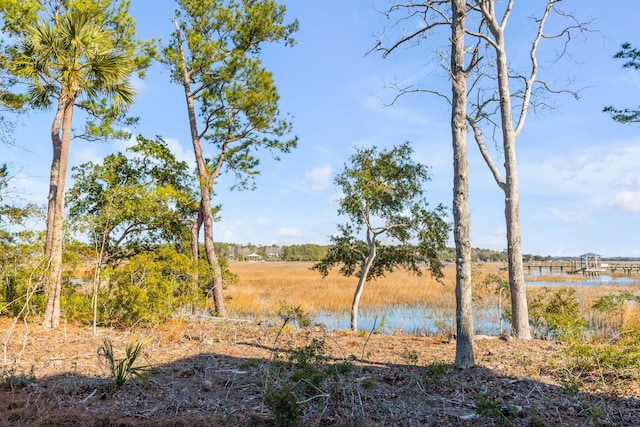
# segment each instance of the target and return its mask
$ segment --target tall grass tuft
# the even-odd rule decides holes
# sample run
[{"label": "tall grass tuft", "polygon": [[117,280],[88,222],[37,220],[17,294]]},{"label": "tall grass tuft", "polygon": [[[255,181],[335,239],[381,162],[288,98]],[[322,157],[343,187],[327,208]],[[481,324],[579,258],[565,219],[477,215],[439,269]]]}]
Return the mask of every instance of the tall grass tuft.
[{"label": "tall grass tuft", "polygon": [[148,340],[141,342],[135,342],[132,338],[128,344],[125,353],[125,357],[120,359],[116,358],[114,352],[113,345],[110,339],[105,338],[103,342],[103,346],[98,349],[98,355],[105,360],[110,371],[110,375],[116,388],[120,388],[130,379],[135,378],[145,383],[149,382],[148,381],[147,373],[150,367],[148,365],[144,366],[134,366],[143,349],[149,342]]}]

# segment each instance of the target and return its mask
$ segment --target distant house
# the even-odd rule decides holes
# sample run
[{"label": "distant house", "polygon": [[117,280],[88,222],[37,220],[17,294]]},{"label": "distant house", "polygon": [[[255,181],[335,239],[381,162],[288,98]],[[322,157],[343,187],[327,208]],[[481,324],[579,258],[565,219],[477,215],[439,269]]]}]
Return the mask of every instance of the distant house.
[{"label": "distant house", "polygon": [[269,261],[277,261],[279,258],[279,253],[275,252],[269,252],[267,255]]},{"label": "distant house", "polygon": [[245,261],[252,262],[257,262],[262,261],[262,256],[256,253],[252,253],[250,254],[245,256]]}]

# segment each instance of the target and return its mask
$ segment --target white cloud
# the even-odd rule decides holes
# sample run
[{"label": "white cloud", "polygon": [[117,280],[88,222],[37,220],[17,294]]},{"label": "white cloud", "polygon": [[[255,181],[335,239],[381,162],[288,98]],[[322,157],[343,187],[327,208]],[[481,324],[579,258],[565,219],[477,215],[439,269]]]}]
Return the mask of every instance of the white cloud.
[{"label": "white cloud", "polygon": [[559,196],[574,196],[579,195],[586,196],[593,203],[600,206],[622,207],[627,210],[636,204],[634,193],[640,192],[640,166],[637,161],[640,156],[640,142],[634,140],[590,148],[561,157],[555,157],[536,164],[521,164],[521,181],[530,193]]},{"label": "white cloud", "polygon": [[[473,247],[494,249],[495,250],[500,250],[506,248],[506,228],[500,227],[489,231],[472,237],[472,243],[471,241]],[[472,231],[473,233],[473,226]]]},{"label": "white cloud", "polygon": [[583,211],[567,210],[562,210],[555,207],[549,207],[546,212],[555,220],[567,223],[574,224],[582,224],[586,222],[588,218],[588,213]]},{"label": "white cloud", "polygon": [[339,206],[339,205],[341,201],[344,197],[344,193],[340,191],[340,192],[335,193],[331,196],[329,200],[329,204],[333,206]]},{"label": "white cloud", "polygon": [[280,227],[277,232],[278,236],[283,238],[286,239],[290,239],[295,238],[295,239],[303,237],[305,233],[302,229],[295,227]]},{"label": "white cloud", "polygon": [[271,224],[271,219],[268,217],[260,217],[257,219],[257,223],[261,225],[267,225]]},{"label": "white cloud", "polygon": [[192,167],[196,167],[195,158],[193,152],[187,147],[180,143],[178,139],[166,137],[164,139],[168,147],[178,161],[182,161],[186,163]]},{"label": "white cloud", "polygon": [[321,166],[323,167],[318,167],[305,171],[305,177],[310,185],[313,191],[323,191],[331,187],[333,171],[330,166]]},{"label": "white cloud", "polygon": [[105,156],[105,154],[101,149],[100,151],[101,146],[97,144],[89,144],[82,141],[79,147],[71,147],[74,149],[71,150],[73,158],[71,166],[84,164],[90,162],[97,164],[101,163]]},{"label": "white cloud", "polygon": [[620,191],[613,197],[609,201],[608,206],[619,209],[623,211],[631,212],[640,213],[640,191]]}]

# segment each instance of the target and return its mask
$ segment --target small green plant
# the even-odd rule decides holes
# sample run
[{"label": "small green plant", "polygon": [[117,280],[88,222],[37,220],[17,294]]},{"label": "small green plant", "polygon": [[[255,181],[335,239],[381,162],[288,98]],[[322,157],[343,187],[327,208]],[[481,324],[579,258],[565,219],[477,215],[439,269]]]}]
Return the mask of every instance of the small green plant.
[{"label": "small green plant", "polygon": [[317,366],[327,361],[326,353],[325,340],[318,338],[313,338],[310,344],[299,348],[293,351],[288,359],[290,363],[295,364],[295,368],[288,380],[295,382],[302,380],[311,384],[316,387],[320,386],[327,376],[326,372],[324,372]]},{"label": "small green plant", "polygon": [[376,332],[378,333],[382,333],[386,325],[387,321],[387,313],[384,313],[381,318],[380,322],[376,328]]},{"label": "small green plant", "polygon": [[262,363],[262,359],[253,358],[239,364],[239,369],[244,370],[260,367]]},{"label": "small green plant", "polygon": [[500,405],[496,400],[492,399],[487,396],[483,394],[478,394],[476,401],[476,412],[480,415],[486,417],[496,417],[500,415],[499,409]]},{"label": "small green plant", "polygon": [[283,326],[287,324],[292,321],[296,322],[298,326],[302,328],[307,327],[311,325],[311,318],[308,313],[303,310],[300,305],[294,306],[284,302],[280,302],[280,308],[278,312],[278,316],[283,320]]},{"label": "small green plant", "polygon": [[278,426],[287,427],[293,427],[297,425],[302,413],[302,408],[295,394],[293,393],[291,384],[287,384],[281,388],[268,391],[264,397],[264,402],[271,411]]},{"label": "small green plant", "polygon": [[105,360],[110,371],[111,378],[114,382],[115,387],[119,388],[129,380],[135,378],[145,383],[148,382],[147,374],[149,370],[149,366],[134,366],[143,349],[148,343],[148,341],[139,342],[135,342],[131,339],[126,349],[124,358],[119,359],[115,357],[113,345],[110,339],[104,338],[103,345],[98,350],[98,355]]},{"label": "small green plant", "polygon": [[361,387],[364,389],[370,389],[374,387],[375,383],[373,377],[365,377],[360,383]]},{"label": "small green plant", "polygon": [[451,365],[443,363],[435,362],[424,367],[424,376],[428,379],[433,380],[431,381],[436,381],[440,380],[449,369]]},{"label": "small green plant", "polygon": [[607,344],[598,344],[594,343],[584,344],[575,344],[571,346],[571,354],[574,366],[583,371],[595,371],[601,369],[605,369],[611,372],[617,379],[629,379],[636,380],[640,379],[640,331],[634,330],[623,330],[618,338],[615,342]]},{"label": "small green plant", "polygon": [[353,364],[349,361],[342,361],[344,362],[337,363],[333,365],[333,371],[336,375],[340,376],[340,375],[344,376],[349,374],[352,372],[353,368]]},{"label": "small green plant", "polygon": [[13,390],[24,387],[36,380],[35,373],[34,375],[35,369],[33,365],[28,373],[17,373],[15,367],[8,371],[4,371],[0,372],[0,379],[5,383]]},{"label": "small green plant", "polygon": [[419,354],[417,350],[413,349],[405,348],[400,356],[406,364],[413,365],[417,365],[419,360]]},{"label": "small green plant", "polygon": [[580,392],[579,387],[576,383],[575,381],[567,380],[562,383],[562,384],[561,388],[563,393],[568,395],[571,396],[576,396]]}]

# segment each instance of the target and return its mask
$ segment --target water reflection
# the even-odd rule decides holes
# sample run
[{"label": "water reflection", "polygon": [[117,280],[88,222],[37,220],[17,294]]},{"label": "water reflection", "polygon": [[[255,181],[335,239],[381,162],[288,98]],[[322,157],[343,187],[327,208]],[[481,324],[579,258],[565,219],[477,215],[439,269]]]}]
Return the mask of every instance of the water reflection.
[{"label": "water reflection", "polygon": [[[374,331],[385,334],[389,334],[398,331],[409,334],[443,335],[449,332],[455,333],[455,309],[432,308],[420,305],[416,306],[383,307],[377,310],[360,310],[358,320],[359,330],[366,331]],[[640,284],[640,277],[624,277],[605,275],[596,277],[585,277],[584,280],[566,282],[562,281],[527,281],[528,286],[550,287],[567,286],[628,285]],[[501,333],[500,316],[498,308],[494,305],[487,305],[474,308],[474,327],[477,334],[497,335]],[[324,324],[329,330],[350,328],[350,320],[349,311],[343,313],[321,312],[315,316],[315,322]],[[502,331],[509,331],[511,324],[503,320]],[[537,270],[535,276],[539,275]]]},{"label": "water reflection", "polygon": [[[385,307],[378,310],[360,310],[358,318],[358,329],[364,331],[373,331],[385,334],[390,334],[396,331],[400,331],[407,334],[442,335],[449,333],[455,333],[455,309],[435,309],[421,305],[409,307],[404,306],[392,307]],[[474,310],[474,324],[476,332],[480,334],[496,335],[500,333],[500,321],[497,307],[489,306]],[[321,312],[315,316],[316,323],[323,323],[329,330],[350,328],[350,313]],[[510,324],[504,321],[503,326],[505,330],[510,328]]]},{"label": "water reflection", "polygon": [[528,286],[586,286],[609,285],[617,286],[618,285],[640,285],[640,278],[636,277],[603,275],[587,277],[585,276],[583,280],[565,282],[563,281],[527,281],[525,276],[525,280]]}]

